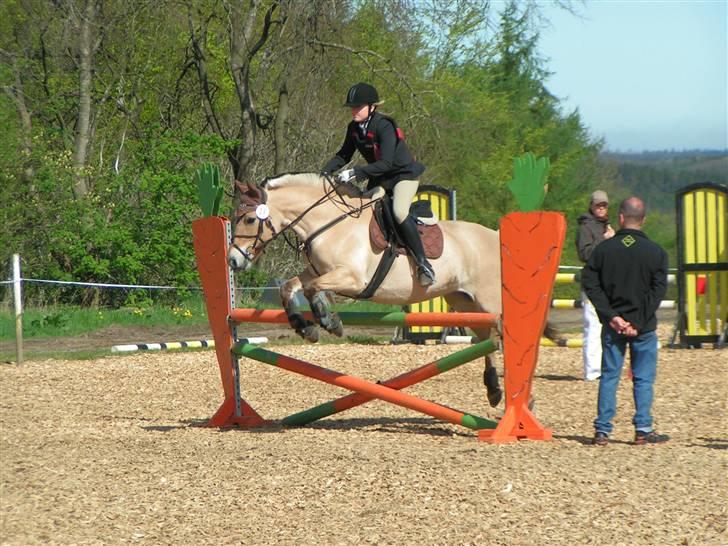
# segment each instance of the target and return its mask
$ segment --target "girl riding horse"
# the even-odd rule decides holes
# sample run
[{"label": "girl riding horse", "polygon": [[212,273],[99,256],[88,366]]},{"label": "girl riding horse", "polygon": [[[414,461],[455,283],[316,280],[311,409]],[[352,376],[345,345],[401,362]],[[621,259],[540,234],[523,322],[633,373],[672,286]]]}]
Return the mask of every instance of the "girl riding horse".
[{"label": "girl riding horse", "polygon": [[368,165],[355,167],[343,171],[337,175],[336,180],[344,184],[352,180],[362,182],[368,179],[367,191],[379,186],[389,191],[393,197],[393,212],[396,222],[397,231],[413,255],[417,268],[417,280],[423,286],[429,286],[435,283],[435,273],[425,254],[415,220],[408,212],[419,185],[418,178],[426,168],[414,159],[407,146],[402,132],[393,119],[378,112],[377,108],[381,103],[377,90],[371,85],[360,82],[349,89],[344,106],[350,107],[353,120],[349,123],[344,141],[339,151],[321,170],[325,173],[333,173],[348,163],[357,149],[365,159]]}]

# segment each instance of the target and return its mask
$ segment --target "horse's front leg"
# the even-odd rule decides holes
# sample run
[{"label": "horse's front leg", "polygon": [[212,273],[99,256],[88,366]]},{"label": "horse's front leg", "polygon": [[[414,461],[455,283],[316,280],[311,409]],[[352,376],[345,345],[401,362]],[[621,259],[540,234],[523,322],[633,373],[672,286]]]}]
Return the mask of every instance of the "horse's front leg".
[{"label": "horse's front leg", "polygon": [[295,295],[303,289],[303,281],[311,277],[310,273],[306,270],[298,276],[290,279],[281,285],[280,290],[281,301],[290,325],[296,332],[302,338],[314,343],[318,341],[319,337],[319,333],[318,326],[305,318],[295,303]]},{"label": "horse's front leg", "polygon": [[333,303],[333,293],[325,291],[316,292],[309,300],[312,312],[316,320],[326,331],[339,337],[343,336],[343,325],[337,313],[331,311],[330,304]]},{"label": "horse's front leg", "polygon": [[310,282],[304,282],[304,294],[310,303],[313,314],[317,321],[326,331],[340,337],[343,335],[343,325],[337,313],[331,311],[330,306],[333,302],[330,294],[350,291],[362,283],[349,269],[337,268],[320,276],[312,278]]}]

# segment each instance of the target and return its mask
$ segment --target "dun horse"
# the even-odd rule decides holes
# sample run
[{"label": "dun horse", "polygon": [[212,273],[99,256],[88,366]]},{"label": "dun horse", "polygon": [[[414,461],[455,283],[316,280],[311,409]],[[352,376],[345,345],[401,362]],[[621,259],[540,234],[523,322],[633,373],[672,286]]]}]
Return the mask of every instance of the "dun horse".
[{"label": "dun horse", "polygon": [[[265,180],[260,186],[237,183],[241,194],[241,203],[235,215],[233,241],[228,253],[229,265],[236,270],[249,268],[265,249],[268,243],[290,229],[301,241],[308,265],[301,273],[281,285],[281,299],[291,325],[301,336],[310,341],[318,341],[318,327],[305,319],[293,304],[295,295],[302,290],[319,325],[331,333],[341,336],[344,330],[336,314],[330,311],[325,291],[354,298],[361,294],[371,280],[381,259],[382,251],[376,250],[370,241],[369,226],[372,216],[373,199],[344,196],[341,187],[337,190],[329,179],[315,174],[288,174]],[[386,277],[370,298],[374,302],[389,304],[405,305],[443,296],[450,306],[460,312],[501,313],[500,254],[498,232],[473,223],[461,221],[440,221],[444,242],[442,256],[431,261],[435,270],[437,283],[423,288],[417,281],[415,264],[406,254],[396,258]],[[491,359],[487,355],[484,377],[489,403],[496,407],[502,396],[497,374]],[[474,332],[483,341],[491,336],[490,328],[480,328]]]}]

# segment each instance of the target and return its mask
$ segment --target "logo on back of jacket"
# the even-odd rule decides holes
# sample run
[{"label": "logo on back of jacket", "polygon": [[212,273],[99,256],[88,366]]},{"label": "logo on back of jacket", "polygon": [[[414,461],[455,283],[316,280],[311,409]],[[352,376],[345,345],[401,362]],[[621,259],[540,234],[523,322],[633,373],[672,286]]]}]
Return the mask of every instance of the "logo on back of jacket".
[{"label": "logo on back of jacket", "polygon": [[626,247],[630,247],[634,244],[636,243],[636,239],[631,235],[627,235],[621,240],[622,244]]}]

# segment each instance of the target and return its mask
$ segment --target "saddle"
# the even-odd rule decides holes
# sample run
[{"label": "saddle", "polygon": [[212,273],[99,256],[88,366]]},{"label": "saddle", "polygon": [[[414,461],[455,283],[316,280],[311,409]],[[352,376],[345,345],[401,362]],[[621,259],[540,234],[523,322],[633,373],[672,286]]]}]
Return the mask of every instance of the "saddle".
[{"label": "saddle", "polygon": [[[370,240],[375,250],[382,251],[392,246],[398,255],[406,254],[407,250],[396,229],[391,200],[388,196],[376,203],[369,227]],[[442,232],[432,211],[430,202],[426,200],[416,200],[410,207],[409,213],[417,219],[417,228],[425,250],[426,257],[430,259],[437,259],[442,255],[444,242]]]},{"label": "saddle", "polygon": [[[371,298],[386,276],[397,257],[407,253],[407,249],[395,227],[395,221],[393,213],[391,197],[387,195],[376,203],[369,226],[369,232],[371,243],[375,250],[383,251],[381,260],[371,280],[363,291],[354,298],[356,299],[367,299]],[[442,232],[431,209],[430,202],[426,200],[417,200],[411,205],[409,213],[417,219],[417,228],[423,244],[427,258],[436,259],[442,255],[444,242]]]}]

